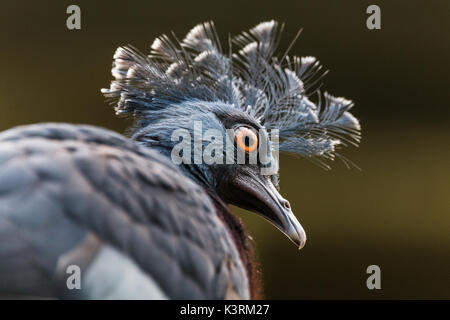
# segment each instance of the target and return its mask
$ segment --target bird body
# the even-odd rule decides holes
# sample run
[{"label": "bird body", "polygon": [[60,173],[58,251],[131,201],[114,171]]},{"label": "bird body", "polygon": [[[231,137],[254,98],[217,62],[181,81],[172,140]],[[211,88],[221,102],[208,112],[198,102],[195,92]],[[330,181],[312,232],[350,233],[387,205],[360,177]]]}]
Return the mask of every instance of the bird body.
[{"label": "bird body", "polygon": [[[208,298],[222,299],[231,291],[241,298],[250,298],[247,277],[236,245],[228,235],[226,227],[216,213],[214,205],[204,190],[184,175],[164,157],[150,149],[141,147],[114,132],[94,127],[63,124],[44,124],[16,128],[0,134],[0,188],[1,192],[0,201],[0,274],[2,291],[50,297],[81,294],[80,298],[108,298],[117,285],[121,288],[113,298],[132,298],[141,292],[159,293],[160,297],[201,299]],[[71,292],[66,287],[66,268],[72,264],[83,266],[92,265],[87,269],[86,280],[81,285],[87,289]],[[138,291],[126,276],[135,275],[138,269],[138,279],[148,282],[137,281],[142,288]],[[165,283],[157,284],[153,278],[166,278]],[[109,290],[101,290],[106,276]],[[104,268],[95,268],[98,263]],[[131,288],[123,290],[128,284]]]},{"label": "bird body", "polygon": [[[300,248],[305,244],[306,236],[289,203],[278,191],[278,150],[300,154],[310,159],[333,159],[339,146],[359,142],[359,123],[348,111],[352,106],[351,101],[319,93],[314,86],[320,76],[320,66],[314,58],[289,58],[286,54],[279,59],[273,56],[282,27],[273,20],[261,24],[232,40],[240,49],[236,54],[224,55],[212,23],[198,24],[180,43],[162,35],[152,44],[152,53],[147,57],[131,47],[120,47],[114,55],[112,87],[101,90],[114,105],[118,115],[131,116],[135,122],[129,138],[99,127],[64,124],[40,124],[14,128],[0,133],[0,295],[63,298],[102,299],[246,299],[258,297],[259,287],[248,236],[239,220],[229,210],[228,205],[232,204],[257,213],[280,230]],[[175,163],[174,153],[180,142],[174,133],[181,132],[187,146],[204,151],[212,144],[232,147],[231,163],[202,161],[182,148],[183,162]],[[81,285],[75,289],[67,284],[73,267],[81,269]],[[255,162],[240,163],[237,158],[240,151],[245,160],[251,159],[255,148]],[[279,131],[279,143],[269,138],[269,130]],[[214,156],[227,157],[229,150],[214,149]],[[320,100],[312,103],[309,91],[317,92]],[[214,138],[208,135],[212,130],[219,135]],[[265,174],[267,167],[275,169]],[[327,168],[323,160],[317,162]]]}]

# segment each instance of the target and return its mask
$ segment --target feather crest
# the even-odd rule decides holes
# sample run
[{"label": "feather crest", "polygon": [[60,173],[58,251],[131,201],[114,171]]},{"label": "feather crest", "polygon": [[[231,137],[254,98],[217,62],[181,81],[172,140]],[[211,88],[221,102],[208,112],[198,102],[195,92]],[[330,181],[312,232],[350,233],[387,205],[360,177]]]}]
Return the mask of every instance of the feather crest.
[{"label": "feather crest", "polygon": [[[336,156],[345,159],[335,151],[339,146],[356,145],[360,142],[360,126],[358,121],[349,111],[353,105],[352,101],[320,92],[318,87],[321,79],[326,73],[315,57],[289,57],[286,52],[279,61],[275,54],[284,25],[272,20],[261,23],[248,31],[230,39],[230,55],[224,55],[212,21],[200,24],[193,28],[182,41],[172,40],[166,35],[161,36],[152,43],[150,56],[146,56],[132,47],[121,47],[115,52],[112,73],[114,78],[109,89],[102,89],[103,94],[116,104],[116,113],[121,114],[129,114],[139,118],[170,105],[188,100],[219,101],[225,102],[248,113],[268,129],[278,129],[280,136],[279,150],[311,157],[316,156],[331,160]],[[231,42],[239,48],[236,53],[231,53]],[[316,93],[318,98],[316,102],[311,101],[312,93]]]}]

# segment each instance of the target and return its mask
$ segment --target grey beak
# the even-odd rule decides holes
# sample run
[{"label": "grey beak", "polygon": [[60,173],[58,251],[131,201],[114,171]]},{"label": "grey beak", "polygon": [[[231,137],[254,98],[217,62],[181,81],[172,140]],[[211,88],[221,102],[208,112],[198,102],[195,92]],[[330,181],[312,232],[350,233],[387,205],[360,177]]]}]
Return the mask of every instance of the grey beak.
[{"label": "grey beak", "polygon": [[304,247],[306,240],[306,234],[303,228],[293,213],[290,206],[289,202],[281,196],[270,180],[263,177],[239,177],[234,182],[235,186],[240,189],[243,193],[242,197],[237,205],[241,206],[258,214],[270,222],[282,232],[300,249]]}]

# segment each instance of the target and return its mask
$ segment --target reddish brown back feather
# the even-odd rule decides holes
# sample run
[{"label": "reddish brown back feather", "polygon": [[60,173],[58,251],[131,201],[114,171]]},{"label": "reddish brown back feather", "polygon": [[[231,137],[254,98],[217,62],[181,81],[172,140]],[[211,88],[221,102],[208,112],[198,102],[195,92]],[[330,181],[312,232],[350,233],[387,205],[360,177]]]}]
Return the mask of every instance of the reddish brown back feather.
[{"label": "reddish brown back feather", "polygon": [[253,245],[249,240],[248,234],[239,218],[234,215],[229,209],[227,205],[216,195],[213,195],[209,192],[214,201],[216,207],[216,211],[219,217],[224,223],[238,249],[242,262],[246,270],[249,281],[250,293],[251,299],[263,299],[263,288],[260,268],[258,263]]}]

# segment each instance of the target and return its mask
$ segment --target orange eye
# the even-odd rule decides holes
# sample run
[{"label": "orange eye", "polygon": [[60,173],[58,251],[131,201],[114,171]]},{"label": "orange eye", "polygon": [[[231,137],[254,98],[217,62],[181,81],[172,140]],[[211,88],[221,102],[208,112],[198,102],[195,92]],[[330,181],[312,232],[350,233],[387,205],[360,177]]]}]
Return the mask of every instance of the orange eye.
[{"label": "orange eye", "polygon": [[258,143],[258,138],[256,134],[251,130],[245,127],[239,128],[236,134],[236,142],[238,147],[242,149],[247,153],[252,152],[257,149]]}]

